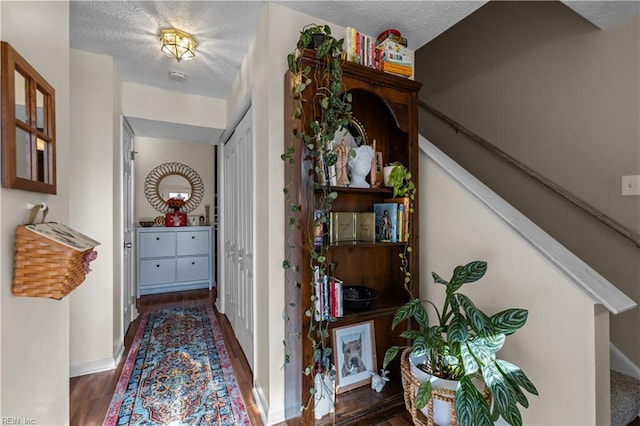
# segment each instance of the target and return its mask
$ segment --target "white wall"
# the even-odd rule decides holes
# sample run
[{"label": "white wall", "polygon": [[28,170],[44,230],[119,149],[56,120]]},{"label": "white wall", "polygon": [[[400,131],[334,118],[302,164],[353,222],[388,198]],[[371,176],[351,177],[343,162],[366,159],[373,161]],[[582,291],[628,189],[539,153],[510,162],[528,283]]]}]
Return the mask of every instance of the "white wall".
[{"label": "white wall", "polygon": [[71,374],[73,376],[115,367],[114,339],[123,342],[119,316],[114,313],[114,307],[104,301],[114,300],[114,291],[121,287],[119,264],[120,246],[114,247],[115,236],[119,234],[119,213],[114,206],[114,201],[120,197],[118,164],[119,158],[114,156],[114,150],[119,152],[120,136],[114,127],[113,121],[118,83],[113,79],[116,74],[113,59],[109,56],[94,54],[72,49],[71,54],[71,114],[74,120],[71,132],[71,143],[73,155],[73,165],[70,169],[69,222],[71,226],[101,242],[98,248],[98,258],[92,264],[92,271],[83,284],[71,296],[70,354]]},{"label": "white wall", "polygon": [[[620,176],[640,174],[640,19],[637,15],[602,31],[559,2],[490,2],[419,50],[416,55],[416,78],[424,83],[420,98],[634,232],[640,232],[640,196],[621,196]],[[465,137],[423,111],[419,128],[424,135],[633,299],[640,302],[640,251],[634,244]],[[640,308],[611,317],[611,341],[636,365],[640,365]]]},{"label": "white wall", "polygon": [[210,219],[213,223],[215,179],[215,148],[212,144],[192,143],[182,141],[140,137],[135,137],[135,148],[137,152],[135,158],[135,204],[134,213],[137,226],[137,219],[143,217],[155,217],[164,214],[157,211],[150,205],[145,196],[144,189],[146,177],[151,170],[164,163],[175,162],[187,165],[199,174],[204,184],[204,196],[200,205],[188,215],[205,215],[205,204],[210,206]]},{"label": "white wall", "polygon": [[44,201],[51,207],[48,219],[64,223],[68,222],[70,151],[69,72],[69,2],[35,2],[1,1],[0,5],[1,39],[10,43],[55,89],[56,109],[57,196],[19,190],[0,188],[1,224],[0,230],[1,250],[0,329],[1,353],[0,386],[2,390],[1,417],[15,417],[34,419],[36,424],[67,425],[69,418],[69,297],[59,301],[41,298],[15,297],[11,295],[15,227],[27,221],[26,203]]},{"label": "white wall", "polygon": [[469,296],[477,306],[490,315],[511,307],[525,308],[530,312],[526,325],[508,338],[498,356],[521,367],[538,389],[540,397],[528,396],[530,408],[522,411],[524,425],[571,425],[605,424],[609,422],[608,313],[601,305],[597,305],[542,255],[436,163],[421,154],[419,186],[420,190],[421,258],[421,298],[432,300],[440,307],[444,298],[442,286],[433,283],[431,272],[436,272],[445,279],[449,278],[455,266],[474,260],[488,261],[488,271],[484,278],[476,283],[465,285],[460,292]]},{"label": "white wall", "polygon": [[215,128],[224,128],[226,124],[226,100],[176,92],[129,83],[122,83],[122,102],[123,114],[128,117],[134,117],[152,120]]},{"label": "white wall", "polygon": [[[254,386],[260,397],[259,403],[270,423],[282,421],[284,417],[284,348],[282,344],[285,326],[282,316],[285,301],[284,278],[282,263],[284,252],[284,201],[282,189],[284,184],[283,164],[280,157],[284,148],[284,75],[287,69],[286,57],[293,49],[303,26],[311,23],[324,24],[325,22],[311,16],[294,11],[275,3],[268,3],[254,40],[235,83],[228,101],[229,108],[228,117],[232,120],[246,95],[251,90],[254,119],[254,157],[256,161],[254,173],[254,206],[270,206],[255,217],[254,230],[254,270],[266,271],[255,275],[255,345],[261,352],[261,356],[257,357],[254,375]],[[337,34],[345,29],[332,24],[332,31]]]}]

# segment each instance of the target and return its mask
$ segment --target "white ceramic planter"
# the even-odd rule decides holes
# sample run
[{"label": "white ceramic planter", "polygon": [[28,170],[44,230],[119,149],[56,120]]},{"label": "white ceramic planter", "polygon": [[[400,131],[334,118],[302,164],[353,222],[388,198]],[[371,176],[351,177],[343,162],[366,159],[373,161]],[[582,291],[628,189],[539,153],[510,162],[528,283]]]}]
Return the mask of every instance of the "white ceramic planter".
[{"label": "white ceramic planter", "polygon": [[[431,381],[432,389],[445,389],[453,391],[457,390],[458,381],[447,380],[432,376],[417,368],[418,364],[424,363],[426,359],[426,355],[416,356],[412,352],[409,356],[410,371],[421,383],[427,380]],[[449,426],[451,423],[451,403],[437,399],[433,399],[433,420],[436,425],[441,426]],[[483,383],[479,380],[474,379],[473,382],[477,389],[482,393]],[[421,409],[423,415],[428,416],[427,410],[427,406]]]},{"label": "white ceramic planter", "polygon": [[334,412],[335,406],[334,402],[335,400],[335,386],[329,375],[325,374],[316,374],[314,378],[314,386],[315,390],[314,397],[314,409],[315,419],[318,420],[327,414]]},{"label": "white ceramic planter", "polygon": [[389,176],[391,172],[395,166],[385,166],[383,169],[383,177],[384,185],[385,187],[389,187]]}]

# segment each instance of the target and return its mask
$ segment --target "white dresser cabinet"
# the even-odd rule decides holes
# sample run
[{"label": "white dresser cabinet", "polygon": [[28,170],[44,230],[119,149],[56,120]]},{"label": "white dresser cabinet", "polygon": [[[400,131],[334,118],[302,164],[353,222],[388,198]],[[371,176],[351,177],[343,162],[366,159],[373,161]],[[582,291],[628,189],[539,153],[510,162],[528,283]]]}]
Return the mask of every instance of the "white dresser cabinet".
[{"label": "white dresser cabinet", "polygon": [[206,288],[212,289],[214,282],[214,261],[212,227],[199,226],[195,227],[137,228],[137,296],[149,294]]}]

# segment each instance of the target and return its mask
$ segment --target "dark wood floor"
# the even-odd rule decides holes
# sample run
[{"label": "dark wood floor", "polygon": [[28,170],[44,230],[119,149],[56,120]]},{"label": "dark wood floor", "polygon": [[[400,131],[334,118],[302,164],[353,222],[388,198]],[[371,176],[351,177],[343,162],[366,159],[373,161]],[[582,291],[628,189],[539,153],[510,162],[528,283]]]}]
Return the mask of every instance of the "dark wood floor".
[{"label": "dark wood floor", "polygon": [[[84,426],[102,425],[104,419],[139,322],[138,319],[131,324],[125,338],[125,353],[118,367],[114,370],[77,377],[70,379],[70,425]],[[252,395],[253,377],[247,361],[225,315],[216,312],[217,318],[221,328],[225,345],[229,354],[234,372],[252,423],[256,426],[262,426],[263,423]],[[199,303],[209,303],[213,306],[215,299],[215,291],[211,292],[207,290],[198,290],[194,291],[169,293],[157,295],[142,296],[138,302],[138,309],[140,313],[161,309],[166,307]],[[379,423],[380,426],[403,426],[412,424],[410,416],[406,413]]]}]

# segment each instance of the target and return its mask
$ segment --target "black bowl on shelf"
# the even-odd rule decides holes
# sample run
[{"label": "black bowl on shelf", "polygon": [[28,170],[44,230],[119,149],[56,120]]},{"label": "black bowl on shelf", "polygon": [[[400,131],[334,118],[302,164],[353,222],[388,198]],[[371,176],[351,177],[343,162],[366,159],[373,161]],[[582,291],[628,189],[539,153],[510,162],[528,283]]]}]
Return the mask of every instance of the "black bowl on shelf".
[{"label": "black bowl on shelf", "polygon": [[374,300],[378,297],[378,292],[374,289],[363,286],[343,286],[343,295],[344,309],[352,311],[364,311],[369,309]]}]

